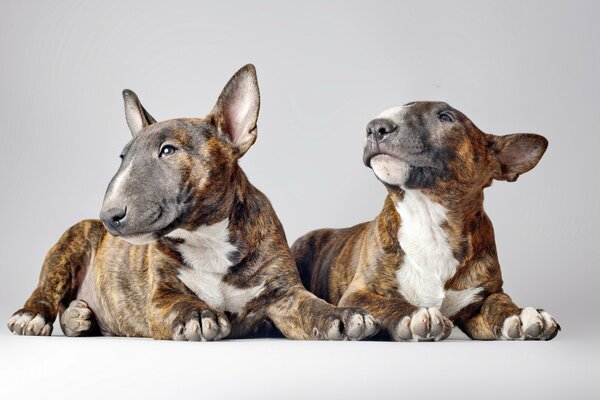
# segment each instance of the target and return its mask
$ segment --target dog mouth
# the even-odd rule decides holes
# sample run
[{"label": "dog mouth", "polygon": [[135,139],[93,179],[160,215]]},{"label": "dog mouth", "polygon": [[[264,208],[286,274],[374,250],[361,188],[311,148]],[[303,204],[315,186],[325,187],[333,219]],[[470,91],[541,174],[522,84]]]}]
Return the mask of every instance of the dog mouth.
[{"label": "dog mouth", "polygon": [[161,210],[151,216],[148,222],[143,225],[124,230],[117,230],[110,225],[104,224],[109,233],[115,237],[119,237],[132,244],[138,245],[145,244],[156,241],[165,236],[177,228],[181,223],[181,214],[177,214],[173,216],[168,215]]},{"label": "dog mouth", "polygon": [[413,154],[412,153],[406,154],[396,154],[383,150],[379,149],[364,156],[364,162],[366,166],[372,169],[372,161],[377,159],[408,164],[410,166],[416,168],[423,168],[435,170],[441,170],[442,166],[439,161],[428,157],[426,152],[424,152]]},{"label": "dog mouth", "polygon": [[367,167],[372,168],[371,162],[375,159],[378,158],[382,159],[385,158],[390,158],[396,160],[396,161],[405,162],[409,164],[407,161],[396,155],[391,154],[387,152],[380,151],[378,152],[374,152],[365,157],[364,162]]},{"label": "dog mouth", "polygon": [[148,230],[144,230],[136,232],[117,235],[114,236],[120,236],[124,240],[132,244],[137,245],[147,244],[158,240],[163,237],[167,235],[171,232],[176,229],[179,224],[177,217],[175,219],[165,224],[161,227],[156,228]]}]

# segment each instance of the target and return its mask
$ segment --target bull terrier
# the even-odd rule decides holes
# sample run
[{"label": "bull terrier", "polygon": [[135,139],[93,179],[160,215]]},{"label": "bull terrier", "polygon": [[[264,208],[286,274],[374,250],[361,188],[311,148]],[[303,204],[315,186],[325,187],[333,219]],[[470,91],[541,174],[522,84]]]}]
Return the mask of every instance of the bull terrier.
[{"label": "bull terrier", "polygon": [[540,309],[518,307],[504,291],[492,224],[483,208],[483,191],[494,179],[512,182],[536,165],[547,148],[547,139],[535,134],[490,135],[482,132],[462,113],[443,102],[415,102],[387,110],[368,123],[363,162],[389,190],[382,209],[375,220],[344,229],[324,229],[313,231],[298,239],[292,247],[304,286],[332,304],[363,308],[381,322],[382,331],[397,341],[441,340],[447,337],[455,324],[472,339],[529,339],[548,340],[555,337],[560,327],[551,315]]},{"label": "bull terrier", "polygon": [[68,229],[49,252],[43,264],[38,285],[23,307],[10,318],[8,328],[18,335],[51,335],[53,321],[59,312],[61,326],[66,336],[108,335],[196,341],[207,341],[248,335],[265,320],[271,322],[289,339],[360,339],[373,335],[378,329],[375,319],[359,309],[334,307],[307,291],[302,285],[282,227],[267,197],[253,186],[237,163],[256,139],[260,99],[255,67],[247,64],[233,76],[224,88],[211,112],[204,118],[185,118],[156,122],[131,90],[123,91],[126,119],[133,136],[121,153],[122,164],[107,188],[99,220],[85,220]]}]

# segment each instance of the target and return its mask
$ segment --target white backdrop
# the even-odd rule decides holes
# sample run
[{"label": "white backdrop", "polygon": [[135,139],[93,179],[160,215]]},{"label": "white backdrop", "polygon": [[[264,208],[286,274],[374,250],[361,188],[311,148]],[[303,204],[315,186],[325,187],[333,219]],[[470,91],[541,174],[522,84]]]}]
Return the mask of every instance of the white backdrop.
[{"label": "white backdrop", "polygon": [[[557,317],[565,330],[553,344],[534,344],[545,360],[534,368],[539,374],[552,366],[555,353],[570,359],[560,368],[574,368],[580,358],[598,354],[598,347],[571,349],[599,328],[597,283],[600,277],[597,258],[599,213],[597,181],[600,128],[597,94],[600,90],[599,6],[597,2],[516,1],[394,2],[237,2],[147,1],[91,2],[69,1],[40,2],[4,1],[0,15],[0,132],[2,139],[0,166],[2,225],[0,240],[0,315],[6,320],[24,301],[34,287],[45,252],[66,228],[82,218],[97,217],[105,189],[119,164],[118,154],[129,137],[122,110],[121,89],[135,89],[149,112],[159,119],[207,114],[226,80],[241,66],[251,61],[257,67],[262,98],[258,141],[241,162],[252,182],[270,197],[291,241],[314,228],[349,226],[375,217],[382,205],[386,190],[360,161],[365,124],[383,109],[414,100],[444,100],[465,113],[483,130],[492,133],[534,132],[546,135],[551,145],[538,167],[514,183],[498,183],[487,190],[486,209],[494,223],[506,289],[519,304],[544,307]],[[18,367],[17,357],[45,354],[43,342],[72,349],[69,339],[31,342],[0,336],[0,351],[13,356],[0,361]],[[543,389],[555,394],[573,387],[557,379]],[[391,347],[377,347],[373,356],[391,357]],[[369,347],[343,347],[349,351],[367,350],[358,358],[369,361]],[[286,377],[303,380],[312,375],[303,369]],[[486,344],[465,343],[458,355]],[[393,375],[403,369],[383,368],[381,359],[370,361]],[[90,340],[96,346],[113,346],[115,340]],[[527,376],[513,371],[518,382],[525,384]],[[508,354],[504,349],[490,355],[491,359]],[[12,374],[32,375],[15,367]],[[350,365],[357,375],[364,365]],[[106,352],[95,350],[94,356],[107,357]],[[516,358],[525,355],[511,346]],[[254,348],[236,345],[239,352]]]}]

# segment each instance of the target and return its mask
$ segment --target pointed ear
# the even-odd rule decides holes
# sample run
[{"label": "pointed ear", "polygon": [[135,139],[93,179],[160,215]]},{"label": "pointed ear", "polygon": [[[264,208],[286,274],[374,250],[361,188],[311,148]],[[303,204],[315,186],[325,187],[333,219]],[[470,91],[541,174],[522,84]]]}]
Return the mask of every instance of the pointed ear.
[{"label": "pointed ear", "polygon": [[260,104],[260,97],[255,67],[249,64],[240,69],[229,81],[224,88],[210,114],[215,122],[220,133],[225,140],[232,144],[239,150],[242,156],[256,140],[257,130],[257,122]]},{"label": "pointed ear", "polygon": [[155,123],[156,121],[145,109],[140,102],[136,94],[132,90],[126,89],[121,93],[123,94],[126,120],[133,136],[137,135],[145,127]]},{"label": "pointed ear", "polygon": [[547,139],[542,136],[535,134],[511,134],[502,136],[488,135],[488,151],[495,163],[493,173],[493,178],[499,180],[503,180],[511,182],[516,180],[519,176],[535,167],[543,155],[548,145]]}]

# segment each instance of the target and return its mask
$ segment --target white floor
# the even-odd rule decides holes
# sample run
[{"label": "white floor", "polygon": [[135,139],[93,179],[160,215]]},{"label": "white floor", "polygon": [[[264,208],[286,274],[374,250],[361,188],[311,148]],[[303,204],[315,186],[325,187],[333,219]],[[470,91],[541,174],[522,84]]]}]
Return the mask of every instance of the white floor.
[{"label": "white floor", "polygon": [[600,399],[600,347],[594,337],[562,335],[550,342],[478,342],[467,340],[459,333],[444,342],[432,343],[349,342],[304,342],[281,339],[260,339],[234,340],[212,343],[188,343],[126,338],[17,337],[3,332],[0,336],[0,399],[170,399],[178,397],[205,399],[364,399],[375,400],[380,398],[459,399]]}]

